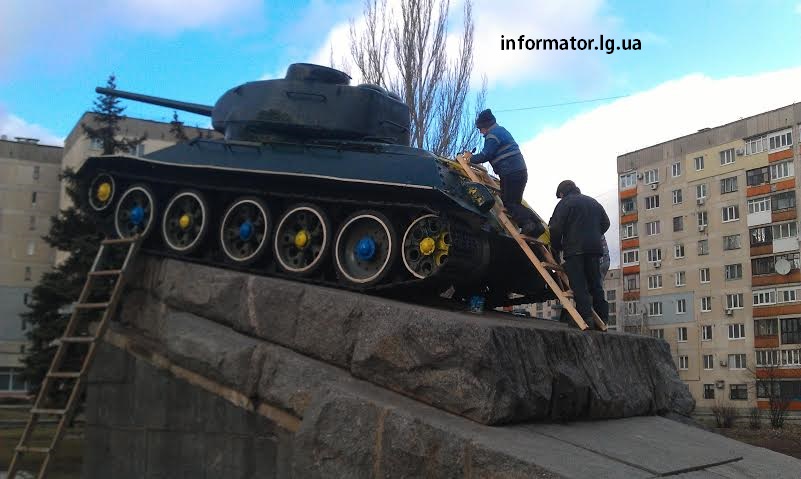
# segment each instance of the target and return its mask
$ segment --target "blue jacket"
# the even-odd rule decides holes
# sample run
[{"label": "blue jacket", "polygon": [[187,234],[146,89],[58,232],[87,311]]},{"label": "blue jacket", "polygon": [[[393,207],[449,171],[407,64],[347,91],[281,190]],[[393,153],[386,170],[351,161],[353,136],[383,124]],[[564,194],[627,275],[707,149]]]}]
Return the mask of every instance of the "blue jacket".
[{"label": "blue jacket", "polygon": [[494,172],[501,176],[523,170],[526,170],[526,164],[517,144],[511,134],[504,128],[496,124],[490,128],[485,136],[484,146],[481,152],[472,156],[471,163],[478,164],[486,162],[490,163]]}]

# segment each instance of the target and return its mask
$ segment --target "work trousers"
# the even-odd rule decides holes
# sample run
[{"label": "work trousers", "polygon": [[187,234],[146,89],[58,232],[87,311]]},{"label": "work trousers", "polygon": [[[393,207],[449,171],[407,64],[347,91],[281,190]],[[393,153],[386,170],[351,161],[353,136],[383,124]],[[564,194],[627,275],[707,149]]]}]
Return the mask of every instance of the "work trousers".
[{"label": "work trousers", "polygon": [[537,221],[536,216],[522,204],[523,193],[527,182],[527,173],[526,169],[500,176],[501,199],[505,207],[509,212],[518,227],[522,227],[526,224]]},{"label": "work trousers", "polygon": [[576,309],[589,326],[593,327],[594,323],[592,309],[594,309],[601,319],[607,322],[608,318],[608,304],[605,297],[600,269],[600,255],[576,255],[565,258],[563,265],[576,301]]}]

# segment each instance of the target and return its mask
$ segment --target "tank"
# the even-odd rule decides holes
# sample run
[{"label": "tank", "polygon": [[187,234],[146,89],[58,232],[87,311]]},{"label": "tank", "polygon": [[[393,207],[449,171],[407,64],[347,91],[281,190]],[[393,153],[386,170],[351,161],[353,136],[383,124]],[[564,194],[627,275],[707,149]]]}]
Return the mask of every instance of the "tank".
[{"label": "tank", "polygon": [[119,154],[88,157],[77,172],[100,229],[112,237],[143,236],[143,252],[253,273],[420,302],[441,298],[464,299],[477,293],[485,297],[488,308],[556,299],[546,284],[493,213],[493,186],[471,182],[457,162],[409,145],[410,109],[399,97],[374,84],[350,85],[351,77],[336,69],[303,63],[290,65],[284,78],[245,83],[225,92],[213,107],[97,87],[99,93],[208,116],[221,139],[197,138],[139,156]]}]

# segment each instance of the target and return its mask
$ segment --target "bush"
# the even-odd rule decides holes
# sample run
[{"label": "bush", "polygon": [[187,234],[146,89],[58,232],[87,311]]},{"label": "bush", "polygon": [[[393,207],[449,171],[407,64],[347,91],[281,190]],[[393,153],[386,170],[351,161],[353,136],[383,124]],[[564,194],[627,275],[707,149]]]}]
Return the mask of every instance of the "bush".
[{"label": "bush", "polygon": [[752,429],[760,429],[761,425],[761,421],[762,411],[757,407],[752,407],[749,411],[749,427]]},{"label": "bush", "polygon": [[722,428],[729,428],[733,425],[737,415],[737,410],[732,406],[726,406],[718,404],[712,407],[712,411],[715,417],[717,427]]}]

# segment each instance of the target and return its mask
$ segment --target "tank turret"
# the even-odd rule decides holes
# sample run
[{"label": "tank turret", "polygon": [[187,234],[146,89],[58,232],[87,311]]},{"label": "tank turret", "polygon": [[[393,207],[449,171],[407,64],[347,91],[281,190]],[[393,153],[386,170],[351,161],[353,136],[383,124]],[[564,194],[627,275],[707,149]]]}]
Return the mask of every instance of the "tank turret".
[{"label": "tank turret", "polygon": [[351,87],[349,75],[336,69],[317,65],[298,63],[290,65],[284,78],[249,82],[230,89],[219,98],[213,107],[100,87],[95,92],[211,117],[213,128],[223,134],[227,140],[261,141],[290,140],[330,140],[375,141],[394,144],[408,145],[410,141],[410,108],[397,96],[376,85],[366,84]]}]

